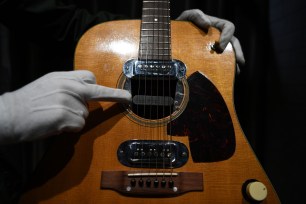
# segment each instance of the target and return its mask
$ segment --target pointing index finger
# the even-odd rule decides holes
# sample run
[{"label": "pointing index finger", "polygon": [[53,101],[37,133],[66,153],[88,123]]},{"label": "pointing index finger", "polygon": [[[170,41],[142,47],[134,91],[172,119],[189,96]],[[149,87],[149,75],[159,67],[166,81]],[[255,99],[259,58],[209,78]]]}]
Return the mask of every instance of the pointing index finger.
[{"label": "pointing index finger", "polygon": [[85,99],[87,100],[100,101],[111,101],[116,102],[127,103],[131,101],[131,95],[128,91],[121,89],[107,87],[94,84],[87,84],[86,87],[87,91],[85,95]]}]

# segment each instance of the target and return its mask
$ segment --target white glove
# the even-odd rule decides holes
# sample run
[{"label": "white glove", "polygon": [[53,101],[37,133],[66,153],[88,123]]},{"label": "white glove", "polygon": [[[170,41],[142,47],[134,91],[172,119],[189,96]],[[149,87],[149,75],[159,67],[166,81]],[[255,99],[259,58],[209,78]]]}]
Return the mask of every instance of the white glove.
[{"label": "white glove", "polygon": [[59,72],[54,72],[44,76],[16,91],[3,94],[0,98],[0,144],[5,144],[23,141],[27,141],[44,138],[49,136],[58,134],[64,132],[73,132],[80,131],[83,127],[85,123],[85,118],[89,115],[86,103],[87,100],[98,100],[122,102],[129,102],[131,99],[131,95],[128,91],[100,86],[95,84],[95,77],[90,71],[81,71]]},{"label": "white glove", "polygon": [[187,10],[182,13],[176,20],[184,20],[193,22],[196,25],[200,28],[205,29],[206,29],[210,26],[212,26],[218,28],[221,32],[219,46],[221,50],[224,50],[229,42],[231,42],[235,51],[237,63],[243,65],[245,64],[245,60],[239,40],[234,36],[235,27],[233,23],[229,21],[215,17],[204,14],[201,10],[197,9],[193,9],[191,10]]}]

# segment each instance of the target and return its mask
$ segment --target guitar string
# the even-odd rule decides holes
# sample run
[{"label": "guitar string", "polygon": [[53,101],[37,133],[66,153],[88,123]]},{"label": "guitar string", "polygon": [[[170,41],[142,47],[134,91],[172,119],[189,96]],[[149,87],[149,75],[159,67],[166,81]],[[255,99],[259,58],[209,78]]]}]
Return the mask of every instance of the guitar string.
[{"label": "guitar string", "polygon": [[[157,50],[159,60],[162,62],[162,65],[166,65],[169,61],[169,58],[168,53],[164,52],[166,51],[165,46],[165,41],[167,34],[167,29],[165,33],[165,28],[166,30],[169,25],[168,26],[167,18],[165,18],[165,10],[167,16],[168,7],[169,5],[167,1],[161,1],[160,4],[162,4],[158,7],[161,8],[159,12],[158,27],[158,34],[157,38],[159,43],[157,44],[161,47],[158,47],[158,52]],[[159,73],[162,73],[162,78],[160,79],[162,82],[161,87],[162,85],[162,93],[161,93],[163,101],[162,104],[162,116],[160,124],[160,135],[162,143],[162,150],[161,154],[162,160],[162,169],[163,175],[162,179],[166,178],[165,177],[166,169],[166,147],[167,135],[165,129],[166,131],[167,124],[166,126],[167,117],[165,112],[166,106],[166,81],[164,69],[165,68],[161,67]]]},{"label": "guitar string", "polygon": [[[163,12],[163,16],[166,16],[164,23],[165,28],[166,32],[163,31],[162,39],[166,39],[168,43],[166,47],[166,45],[167,44],[163,43],[163,59],[167,59],[164,61],[171,62],[171,56],[170,49],[171,41],[170,32],[171,26],[170,22],[171,22],[169,17],[170,15],[170,1],[166,1],[166,10],[165,15]],[[168,120],[167,122],[168,118],[170,123],[171,121],[171,103],[170,106],[167,102],[168,105],[169,113],[168,117],[164,117],[164,119],[163,123],[165,128],[164,129],[164,134],[166,138],[164,139],[165,143],[169,144],[170,152],[171,154],[171,138],[168,137],[167,133]],[[171,77],[169,73],[168,76],[168,80],[167,78],[168,84],[168,95],[168,99],[171,98]],[[164,172],[165,173],[166,173],[166,163],[167,153],[166,149],[163,149],[164,153],[163,162]],[[166,87],[165,80],[165,75],[163,78],[163,86]],[[171,168],[172,162],[171,164],[171,159],[170,157],[168,166],[169,164],[170,170]],[[165,110],[165,106],[163,110],[163,115],[166,116]],[[163,180],[164,178],[165,180],[165,175],[164,173]],[[163,93],[165,101],[165,92],[164,95]],[[167,38],[164,37],[167,36]]]},{"label": "guitar string", "polygon": [[[157,8],[154,16],[153,17],[153,44],[152,55],[154,55],[154,58],[157,59],[158,63],[160,63],[159,46],[160,48],[159,35],[159,30],[158,32],[160,21],[159,23],[160,9],[160,4],[159,6],[157,2],[154,2],[155,6],[154,8]],[[159,100],[160,100],[159,94],[160,95],[159,91],[160,89],[160,71],[161,70],[157,69],[157,73],[156,88],[157,94],[156,92],[157,97],[156,114],[157,121],[160,121],[160,114],[159,116],[160,111],[159,109],[160,104]],[[158,141],[161,141],[162,140],[161,135],[160,126],[158,123],[160,122],[157,122],[157,137]],[[156,173],[155,180],[159,179],[158,178],[158,157],[162,156],[159,153],[156,158],[156,165],[155,163],[156,169]],[[159,143],[158,147],[160,145]],[[157,37],[156,35],[157,32]],[[156,43],[155,41],[156,38]]]},{"label": "guitar string", "polygon": [[[160,51],[160,43],[159,38],[160,40],[159,29],[160,21],[161,5],[157,5],[159,4],[157,3],[156,2],[158,10],[156,11],[157,13],[155,18],[157,27],[156,29],[157,35],[156,39],[157,41],[157,45],[156,50],[155,48],[154,53],[155,55],[156,51],[157,48],[157,57],[159,62],[163,60],[159,59],[161,58]],[[161,130],[162,125],[158,125],[158,137],[159,141],[162,141],[162,137]],[[158,78],[157,83],[159,87],[160,85],[160,75],[161,69],[159,65],[158,67]],[[162,149],[159,156],[161,156],[163,150]],[[159,91],[160,89],[158,86],[157,90]],[[161,114],[161,117],[163,117],[163,114]],[[163,84],[162,86],[161,85],[163,91]],[[158,179],[156,175],[156,180]],[[157,111],[159,114],[159,110]],[[156,94],[159,95],[160,93]],[[164,149],[164,144],[163,147]],[[159,108],[159,106],[157,107]],[[155,40],[155,37],[154,38]],[[163,62],[162,63],[163,65]]]},{"label": "guitar string", "polygon": [[[163,72],[162,84],[163,90],[162,96],[163,94],[163,116],[161,128],[165,123],[165,76]],[[162,153],[164,154],[163,157],[163,174],[163,178],[164,180],[165,170],[166,172],[165,165],[165,142],[167,138],[163,138],[163,148]],[[160,54],[159,51],[162,50],[162,54],[158,56],[161,56],[163,64],[165,64],[166,60],[165,59],[165,48],[164,41],[162,43],[162,49],[160,49],[158,50],[158,54]],[[161,27],[164,28],[166,22],[164,18],[161,17],[162,21]],[[160,39],[160,37],[163,37],[164,33],[165,34],[163,31],[161,36],[159,36],[158,34],[158,39]],[[164,14],[162,10],[160,12],[162,17],[163,15],[164,17],[163,13]],[[164,130],[162,130],[162,135],[165,135]],[[167,5],[166,4],[165,9],[167,9]],[[163,4],[166,2],[162,2]],[[164,40],[164,38],[161,39],[163,39]]]},{"label": "guitar string", "polygon": [[[164,17],[164,10],[168,10],[169,2],[164,1],[155,3],[160,5],[153,7],[158,9],[156,15],[154,17],[153,26],[155,25],[154,21],[156,20],[157,30],[153,29],[153,40],[154,42],[156,37],[157,41],[156,48],[153,47],[153,55],[157,55],[158,60],[162,65],[166,64],[169,60],[165,52],[165,43],[164,38],[167,34],[167,31],[165,35],[164,28],[168,29],[168,24]],[[166,172],[165,162],[166,156],[166,150],[165,150],[167,138],[166,122],[167,118],[165,114],[165,87],[166,89],[165,82],[165,77],[164,73],[161,73],[163,68],[159,66],[157,84],[157,96],[162,95],[162,100],[159,102],[162,102],[161,112],[161,116],[159,116],[160,111],[157,105],[157,117],[160,122],[159,123],[157,129],[158,138],[162,143],[162,149],[159,156],[162,157],[162,164],[163,180]],[[157,169],[158,165],[156,162],[156,172],[158,172]],[[160,85],[162,93],[158,93],[160,89]],[[169,79],[167,83],[170,83]],[[155,34],[156,31],[157,37]],[[156,178],[157,180],[157,173]],[[155,43],[152,44],[155,45]]]},{"label": "guitar string", "polygon": [[[149,69],[144,69],[145,70],[144,77],[144,86],[145,84],[144,91],[144,103],[143,108],[144,110],[143,115],[145,119],[143,120],[145,121],[144,128],[145,129],[149,128],[149,122],[151,116],[148,117],[146,112],[147,102],[147,95],[150,93],[147,93],[147,76],[149,72]],[[150,32],[145,30],[142,32],[148,34],[144,36],[146,36],[146,38],[145,61],[145,65],[147,65],[147,68],[149,67],[148,64],[149,65],[148,61],[149,61],[148,57],[149,53],[149,41],[150,41],[149,37],[150,35],[145,32]],[[148,134],[148,135],[145,139],[149,140],[152,136],[150,135],[152,134],[150,130],[151,129],[149,129]],[[149,158],[149,165],[148,170],[150,174],[150,172],[151,162]],[[149,8],[148,11],[149,17],[151,14],[151,12]],[[149,110],[151,109],[151,105],[149,103]],[[146,21],[145,18],[146,17],[143,17],[143,21]],[[141,163],[143,160],[143,156],[141,159]],[[142,152],[142,155],[146,153],[145,152]],[[151,91],[150,95],[152,95],[152,90]],[[145,132],[142,133],[145,135]],[[152,86],[151,84],[151,90],[152,88]],[[145,7],[145,6],[146,5],[142,6]],[[152,101],[152,96],[151,99]],[[149,179],[148,177],[147,180]],[[149,23],[148,25],[150,25]],[[147,120],[148,122],[146,122]],[[142,150],[143,151],[143,147]],[[144,3],[145,5],[145,2]],[[144,11],[143,12],[144,14]]]},{"label": "guitar string", "polygon": [[[170,104],[169,111],[169,137],[168,137],[170,142],[172,142],[173,138],[172,137],[172,114],[174,110],[170,110],[175,108],[174,106],[175,98],[175,94],[174,92],[173,104],[174,105]],[[167,17],[169,25],[168,30],[169,28],[168,33],[169,39],[167,39],[171,42],[172,41],[171,34],[171,23],[170,14],[171,16],[170,9],[170,0],[168,0],[168,6],[169,8],[167,12]],[[169,148],[170,148],[169,153],[170,151],[170,156],[169,163],[171,174],[170,180],[172,181],[173,170],[172,165],[171,159],[172,155],[172,145],[170,145]],[[169,43],[168,50],[168,55],[169,53],[171,57],[170,59],[172,62],[172,43]],[[169,77],[169,94],[172,93],[170,81],[170,74]]]},{"label": "guitar string", "polygon": [[[155,26],[155,19],[159,18],[158,17],[159,10],[159,6],[155,1],[154,3],[155,8],[157,8],[155,13],[154,14],[152,21],[153,27],[153,40],[152,55],[155,55],[154,57],[156,60],[156,57],[159,61],[159,58],[157,54],[157,58],[155,54],[156,52],[156,46],[158,49],[159,45],[159,42],[157,37],[157,42],[155,42],[155,37],[156,29],[159,29],[158,28],[158,21],[156,21],[157,28]],[[156,88],[156,92],[157,98],[159,95],[159,76],[160,78],[159,69],[157,72]],[[158,163],[158,156],[160,155],[157,155],[155,161],[155,167],[156,175],[155,179],[157,179],[158,167],[157,169]],[[156,121],[160,120],[159,119],[159,103],[157,103],[156,108]],[[157,121],[157,137],[158,141],[160,141],[159,126]],[[157,151],[158,153],[158,150]]]},{"label": "guitar string", "polygon": [[[151,121],[152,119],[152,106],[153,94],[152,90],[153,82],[152,76],[152,72],[151,70],[149,79],[150,85],[150,92],[151,102],[149,106],[149,113],[148,120]],[[148,44],[146,48],[147,48],[146,53],[147,51],[147,55],[146,58],[148,58],[149,48],[149,42],[150,30],[150,26],[149,27],[149,28],[147,32],[148,36],[147,38],[147,42]],[[148,130],[149,134],[149,138],[152,140],[154,139],[153,134],[152,127],[151,129],[148,125],[149,131]],[[150,174],[151,171],[151,158],[149,155],[149,162],[148,160],[149,165],[148,170]],[[150,14],[149,16],[152,15],[150,11],[149,15]],[[148,18],[150,22],[150,17],[148,17]],[[148,24],[150,25],[151,25],[152,24]]]},{"label": "guitar string", "polygon": [[[168,33],[168,40],[170,41],[170,2],[163,1],[162,3],[167,3],[166,10],[166,18],[169,24],[165,24],[164,17],[163,9],[160,9],[161,6],[157,6],[155,2],[154,2],[156,10],[152,12],[149,11],[149,15],[152,19],[152,29],[153,33],[147,35],[146,38],[145,61],[145,65],[149,65],[148,63],[149,59],[148,58],[150,52],[152,60],[156,58],[164,64],[168,61],[171,56],[169,52],[171,49],[168,47],[165,48],[165,41],[160,42],[161,37],[163,39]],[[167,119],[165,112],[165,77],[162,73],[162,81],[160,78],[160,71],[158,71],[158,76],[156,82],[157,99],[158,99],[160,86],[162,86],[162,96],[163,100],[162,107],[162,114],[160,117],[160,112],[158,104],[156,106],[156,121],[160,120],[159,125],[157,122],[157,137],[162,141],[173,140],[167,136],[167,125],[162,125],[167,123]],[[143,116],[147,117],[146,109],[147,103],[147,75],[148,71],[145,69],[144,84],[144,97]],[[150,92],[151,96],[151,103],[149,106],[149,120],[152,120],[153,85],[152,76],[151,77],[151,88]],[[166,155],[165,146],[165,142],[163,142],[163,148],[161,153],[163,153],[163,170],[165,173],[165,159]],[[168,92],[170,98],[171,96],[171,83],[170,76],[168,76]],[[141,163],[141,170],[143,165],[143,142],[140,149]],[[141,79],[139,77],[138,91],[138,95],[140,95],[140,87],[142,84],[140,83]],[[156,177],[158,172],[158,159],[156,155]],[[149,42],[153,45],[151,53],[149,50]],[[169,117],[171,122],[171,104],[169,108]],[[144,55],[142,47],[140,47],[140,56]],[[149,135],[153,135],[150,137],[154,137],[154,132],[149,131]],[[137,115],[139,115],[139,108],[137,105]],[[171,168],[172,170],[172,166],[171,160],[169,160]],[[151,162],[149,160],[149,170],[151,169],[150,166]],[[150,35],[152,38],[152,43],[149,39]],[[142,34],[147,31],[142,30]],[[155,20],[157,20],[156,24],[157,29],[155,25]],[[157,50],[157,57],[153,57],[156,56],[156,48]],[[145,121],[145,127],[148,125]],[[161,80],[163,84],[159,84]],[[144,15],[142,20],[145,20]],[[160,19],[163,19],[160,24]],[[156,44],[155,39],[158,39]],[[166,45],[171,45],[170,42]],[[166,30],[166,34],[165,35],[164,30]],[[145,26],[142,24],[142,28]],[[166,28],[162,27],[166,25]],[[164,31],[160,34],[159,32]],[[143,4],[143,9],[145,6]],[[165,51],[167,49],[168,53]],[[162,45],[162,47],[158,46]],[[163,126],[165,127],[163,130]],[[172,152],[170,149],[170,153]],[[145,2],[142,3],[145,4]],[[159,52],[162,51],[162,53]]]},{"label": "guitar string", "polygon": [[[138,132],[139,138],[141,142],[141,144],[136,143],[138,147],[136,148],[136,152],[137,152],[141,155],[137,155],[140,160],[140,170],[137,171],[140,171],[140,180],[142,180],[142,169],[143,163],[141,156],[142,158],[143,151],[142,153],[143,146],[143,144],[142,140],[145,139],[143,136],[144,135],[142,129],[142,125],[139,125],[138,128]],[[141,92],[140,94],[141,84],[141,76],[137,74],[138,87],[137,94],[140,98]],[[139,50],[138,61],[141,61],[143,57],[143,47],[142,49],[143,44],[140,43]],[[140,32],[141,36],[141,42],[143,39],[143,34],[142,36],[144,24],[144,18],[142,15],[141,28]],[[140,109],[139,111],[140,105],[138,104],[136,104],[137,110],[137,116],[140,117]],[[143,9],[142,14],[144,15],[145,2],[143,0]],[[137,160],[137,159],[138,158],[134,159]]]},{"label": "guitar string", "polygon": [[[149,122],[148,117],[146,112],[147,104],[147,94],[148,96],[147,89],[147,77],[149,70],[150,69],[143,69],[145,70],[144,77],[144,100],[143,111],[144,109],[143,116],[145,117],[144,122],[145,120],[144,130],[146,130],[148,128],[149,124],[148,124]],[[146,47],[145,60],[145,64],[146,64],[148,68],[150,58],[149,60],[148,58],[149,52],[149,35],[147,35],[146,40]],[[144,134],[145,138],[143,139],[148,140],[149,140],[151,136],[150,129],[147,134],[146,133],[145,131],[141,132]],[[143,161],[143,155],[146,153],[144,152],[142,152],[142,156],[141,161]],[[149,162],[149,174],[150,172],[150,160]],[[149,16],[151,12],[150,10],[149,10],[148,9]],[[145,18],[142,19],[145,21]],[[142,146],[142,151],[143,151],[143,147]],[[149,107],[150,109],[150,105],[149,103]],[[148,31],[143,31],[146,32]],[[148,136],[145,135],[147,135],[148,133]],[[148,177],[147,179],[149,179]]]},{"label": "guitar string", "polygon": [[[158,33],[157,37],[159,48],[158,46],[157,52],[158,58],[162,63],[162,65],[166,65],[170,61],[170,57],[168,47],[165,46],[165,39],[169,41],[170,41],[170,37],[169,33],[170,23],[169,18],[164,16],[169,16],[170,2],[168,1],[163,1],[159,3],[162,4],[157,8],[161,8],[158,13],[159,15],[158,21],[157,25],[158,25],[157,33]],[[159,127],[161,140],[163,143],[162,147],[163,146],[161,154],[162,158],[163,179],[165,179],[166,167],[166,159],[167,155],[166,146],[167,142],[169,144],[169,139],[167,135],[167,116],[165,111],[166,107],[166,83],[165,72],[163,72],[163,68],[159,68],[161,69],[158,73],[162,72],[162,79],[158,79],[162,81],[162,100],[163,98],[162,107],[162,115],[160,129]],[[168,96],[169,98],[171,93],[170,86],[170,75],[168,75]],[[170,111],[169,118],[171,114],[171,112]]]}]

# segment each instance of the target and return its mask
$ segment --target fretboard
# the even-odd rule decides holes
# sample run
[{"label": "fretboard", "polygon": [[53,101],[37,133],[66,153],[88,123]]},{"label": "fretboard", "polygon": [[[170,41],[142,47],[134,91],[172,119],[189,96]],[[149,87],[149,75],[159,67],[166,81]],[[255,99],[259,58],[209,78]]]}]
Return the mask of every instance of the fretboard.
[{"label": "fretboard", "polygon": [[171,60],[171,38],[170,33],[171,35],[170,28],[170,0],[157,0],[155,1],[143,0],[143,5],[141,27],[141,32],[139,50],[139,60]]}]

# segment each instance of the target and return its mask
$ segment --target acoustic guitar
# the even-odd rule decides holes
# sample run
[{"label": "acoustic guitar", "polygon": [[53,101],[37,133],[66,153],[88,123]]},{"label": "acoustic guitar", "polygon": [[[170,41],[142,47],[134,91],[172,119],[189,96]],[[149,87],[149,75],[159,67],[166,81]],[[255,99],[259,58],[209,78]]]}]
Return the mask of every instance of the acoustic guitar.
[{"label": "acoustic guitar", "polygon": [[29,190],[21,198],[20,203],[27,204],[45,203],[50,204],[124,204],[128,203],[137,204],[160,204],[173,203],[177,204],[228,203],[280,203],[277,194],[247,141],[237,119],[233,102],[233,90],[235,71],[235,53],[230,43],[222,53],[216,50],[215,42],[219,40],[220,32],[212,27],[203,31],[190,22],[170,21],[170,0],[152,1],[143,0],[142,20],[128,20],[108,22],[94,26],[83,35],[76,48],[74,65],[76,70],[85,68],[93,72],[97,78],[97,83],[109,87],[115,87],[127,90],[132,94],[132,102],[128,104],[120,104],[112,102],[89,102],[90,113],[85,128],[79,134],[68,134],[57,137],[37,169]]}]

